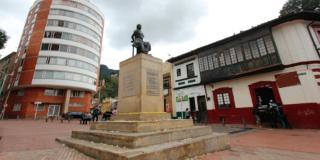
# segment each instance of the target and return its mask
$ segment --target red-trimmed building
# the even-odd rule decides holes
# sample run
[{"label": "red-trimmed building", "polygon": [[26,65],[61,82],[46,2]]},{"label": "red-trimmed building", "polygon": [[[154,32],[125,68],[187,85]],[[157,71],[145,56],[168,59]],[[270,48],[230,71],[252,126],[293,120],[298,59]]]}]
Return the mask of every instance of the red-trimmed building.
[{"label": "red-trimmed building", "polygon": [[52,116],[56,116],[69,111],[74,111],[87,112],[92,106],[91,101],[93,95],[97,89],[100,59],[104,25],[104,17],[97,7],[88,0],[36,0],[30,10],[24,28],[17,54],[17,62],[15,65],[15,71],[7,103],[8,107],[4,116],[11,118],[28,118]]},{"label": "red-trimmed building", "polygon": [[[315,13],[303,12],[295,14],[284,16],[262,24],[251,29],[194,50],[185,54],[175,57],[169,60],[174,65],[175,79],[176,82],[189,81],[194,77],[186,77],[179,80],[178,73],[188,72],[189,68],[181,66],[190,65],[192,61],[197,60],[195,67],[199,67],[201,82],[195,84],[179,86],[179,82],[175,86],[175,92],[185,93],[190,87],[199,88],[199,96],[206,96],[206,109],[207,121],[213,123],[244,123],[255,124],[255,119],[252,112],[253,107],[257,107],[258,99],[261,99],[262,105],[268,105],[269,101],[273,100],[277,103],[282,105],[284,111],[291,126],[295,128],[320,128],[320,21],[320,15]],[[194,106],[193,102],[189,101],[188,106]],[[191,95],[188,95],[190,100]]]}]

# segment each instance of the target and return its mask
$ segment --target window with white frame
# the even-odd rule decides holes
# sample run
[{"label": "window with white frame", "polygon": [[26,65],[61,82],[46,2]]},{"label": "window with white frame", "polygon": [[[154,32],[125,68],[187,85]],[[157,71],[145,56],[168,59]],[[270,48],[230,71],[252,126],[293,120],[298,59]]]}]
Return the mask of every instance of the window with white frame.
[{"label": "window with white frame", "polygon": [[177,77],[181,76],[181,69],[177,69],[176,71]]},{"label": "window with white frame", "polygon": [[208,58],[206,55],[204,58],[203,56],[204,69],[204,70],[208,70],[209,69]]},{"label": "window with white frame", "polygon": [[72,91],[71,93],[71,97],[84,97],[84,92],[82,91]]},{"label": "window with white frame", "polygon": [[74,103],[69,103],[69,106],[72,107],[83,107],[84,106],[83,103],[82,103],[72,102]]},{"label": "window with white frame", "polygon": [[257,41],[258,46],[260,53],[261,56],[267,55],[267,53],[263,38],[259,38]]},{"label": "window with white frame", "polygon": [[218,106],[220,108],[229,108],[231,103],[230,100],[230,98],[229,93],[219,93],[221,94],[217,94]]},{"label": "window with white frame", "polygon": [[219,57],[220,65],[221,66],[225,66],[225,61],[223,52],[222,54],[221,52]]},{"label": "window with white frame", "polygon": [[217,55],[217,53],[214,53],[213,56],[213,60],[214,68],[218,68],[219,66],[219,61]]},{"label": "window with white frame", "polygon": [[271,54],[276,52],[272,39],[272,37],[270,36],[265,36],[264,39],[266,46],[266,48],[268,52],[268,54]]},{"label": "window with white frame", "polygon": [[238,62],[242,62],[244,59],[241,48],[241,46],[237,46],[236,48],[235,46],[235,51],[237,58]]},{"label": "window with white frame", "polygon": [[212,60],[213,55],[209,55],[207,59],[208,59],[208,64],[209,70],[210,70],[214,69],[213,60],[213,58]]},{"label": "window with white frame", "polygon": [[44,95],[49,96],[64,96],[64,90],[60,89],[45,89],[44,94]]},{"label": "window with white frame", "polygon": [[45,111],[45,105],[43,104],[38,104],[37,106],[36,104],[37,110],[38,112],[42,112]]},{"label": "window with white frame", "polygon": [[195,76],[194,67],[193,63],[189,64],[185,67],[187,67],[187,77],[190,78],[194,77]]},{"label": "window with white frame", "polygon": [[252,52],[253,58],[259,58],[260,56],[258,48],[256,41],[252,41],[248,44],[250,44],[250,47]]},{"label": "window with white frame", "polygon": [[225,58],[226,65],[230,65],[231,64],[231,60],[230,53],[226,50],[225,52],[224,50]]},{"label": "window with white frame", "polygon": [[236,53],[234,48],[230,48],[229,51],[230,53],[232,65],[233,64],[237,63]]},{"label": "window with white frame", "polygon": [[19,104],[14,104],[13,109],[12,111],[17,112],[17,111],[21,111],[21,106],[23,105]]},{"label": "window with white frame", "polygon": [[214,103],[217,109],[227,109],[235,107],[235,104],[233,94],[232,88],[228,88],[229,87],[225,88],[219,88],[213,91],[214,101]]},{"label": "window with white frame", "polygon": [[85,75],[69,72],[52,71],[44,70],[37,70],[34,74],[34,79],[46,79],[63,80],[69,80],[81,82],[91,84],[96,85],[96,80],[90,77],[85,76]]},{"label": "window with white frame", "polygon": [[253,59],[252,58],[251,51],[249,47],[249,45],[250,44],[246,43],[244,44],[243,45],[244,54],[246,59],[247,60]]},{"label": "window with white frame", "polygon": [[199,58],[199,68],[201,72],[205,70],[204,69],[203,58]]}]

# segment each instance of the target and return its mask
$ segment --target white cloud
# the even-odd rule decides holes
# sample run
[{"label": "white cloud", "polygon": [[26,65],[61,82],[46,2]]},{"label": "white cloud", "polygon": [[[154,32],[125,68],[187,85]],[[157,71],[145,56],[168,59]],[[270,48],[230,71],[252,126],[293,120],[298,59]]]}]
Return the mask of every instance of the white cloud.
[{"label": "white cloud", "polygon": [[[161,1],[155,0],[90,0],[94,3],[105,13],[105,29],[101,62],[111,68],[118,69],[120,60],[121,61],[131,57],[132,49],[130,42],[130,36],[137,23],[143,24],[143,31],[147,40],[152,44],[152,49],[151,54],[164,60],[170,58],[168,54],[172,56],[176,56],[202,46],[227,37],[239,32],[273,19],[277,17],[281,8],[287,0],[222,0],[165,0]],[[0,23],[0,28],[6,30],[11,38],[8,42],[6,49],[0,51],[3,56],[17,49],[28,10],[34,0],[23,0],[23,6],[21,0],[1,0],[0,13],[2,20]]]}]

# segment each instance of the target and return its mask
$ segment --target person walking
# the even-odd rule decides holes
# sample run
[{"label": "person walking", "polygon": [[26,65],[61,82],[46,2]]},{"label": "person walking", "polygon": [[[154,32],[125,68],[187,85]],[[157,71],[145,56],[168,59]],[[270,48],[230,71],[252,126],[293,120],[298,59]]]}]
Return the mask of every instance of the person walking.
[{"label": "person walking", "polygon": [[117,108],[113,108],[112,110],[112,114],[113,116],[117,115]]},{"label": "person walking", "polygon": [[98,121],[99,111],[99,109],[98,108],[94,108],[92,111],[92,118],[93,122],[96,121]]},{"label": "person walking", "polygon": [[190,113],[189,108],[186,108],[186,112],[185,110],[186,114],[186,119],[189,119],[190,117]]},{"label": "person walking", "polygon": [[260,118],[258,106],[257,106],[255,107],[254,107],[252,111],[254,116],[256,120],[256,125],[259,127],[261,127],[261,118]]},{"label": "person walking", "polygon": [[92,118],[92,115],[89,113],[83,113],[81,119],[80,123],[83,124],[87,124],[88,120],[90,122]]}]

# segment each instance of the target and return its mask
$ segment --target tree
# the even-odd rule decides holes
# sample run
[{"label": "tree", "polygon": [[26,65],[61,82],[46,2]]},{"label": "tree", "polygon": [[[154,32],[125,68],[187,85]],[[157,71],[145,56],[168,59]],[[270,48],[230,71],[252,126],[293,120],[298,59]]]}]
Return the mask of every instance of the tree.
[{"label": "tree", "polygon": [[100,93],[100,101],[101,101],[106,98],[109,97],[114,98],[118,96],[118,75],[110,75],[104,78],[105,85],[104,83],[103,87],[100,87],[99,91],[95,96],[97,99],[99,96]]},{"label": "tree", "polygon": [[3,49],[5,46],[6,41],[7,43],[8,37],[9,36],[7,36],[5,31],[0,29],[0,49]]},{"label": "tree", "polygon": [[316,13],[320,13],[320,1],[318,0],[288,0],[284,5],[282,8],[280,12],[280,16],[282,16],[290,14],[297,13],[305,11],[316,12]]}]

